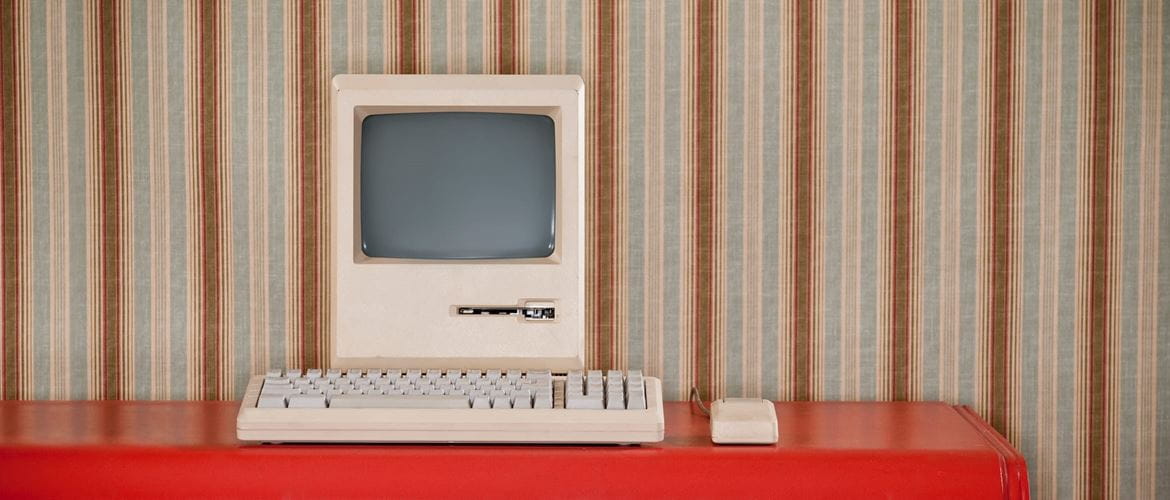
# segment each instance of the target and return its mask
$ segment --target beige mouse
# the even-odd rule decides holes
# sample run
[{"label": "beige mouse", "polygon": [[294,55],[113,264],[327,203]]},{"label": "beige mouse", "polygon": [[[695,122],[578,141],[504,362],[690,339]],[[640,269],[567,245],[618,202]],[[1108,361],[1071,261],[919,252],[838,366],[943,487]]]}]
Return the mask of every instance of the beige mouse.
[{"label": "beige mouse", "polygon": [[725,398],[713,402],[710,410],[711,436],[713,442],[719,444],[775,444],[778,440],[778,427],[774,404],[770,401],[757,398]]}]

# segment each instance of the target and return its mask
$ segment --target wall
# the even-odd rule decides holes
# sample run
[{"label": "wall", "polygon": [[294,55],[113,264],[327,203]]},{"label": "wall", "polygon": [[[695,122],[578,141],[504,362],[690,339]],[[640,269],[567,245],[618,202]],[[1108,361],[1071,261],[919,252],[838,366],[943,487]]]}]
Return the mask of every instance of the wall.
[{"label": "wall", "polygon": [[276,365],[320,366],[329,333],[323,326],[328,78],[336,73],[579,73],[588,83],[590,366],[640,367],[663,378],[672,399],[696,384],[706,395],[741,394],[781,399],[939,399],[972,405],[1026,453],[1038,497],[1141,496],[1170,492],[1170,175],[1167,171],[1170,8],[1158,0],[993,2],[926,0],[903,2],[580,3],[537,0],[330,3],[25,0],[0,5],[3,333],[2,395],[6,398],[236,398],[248,375]]}]

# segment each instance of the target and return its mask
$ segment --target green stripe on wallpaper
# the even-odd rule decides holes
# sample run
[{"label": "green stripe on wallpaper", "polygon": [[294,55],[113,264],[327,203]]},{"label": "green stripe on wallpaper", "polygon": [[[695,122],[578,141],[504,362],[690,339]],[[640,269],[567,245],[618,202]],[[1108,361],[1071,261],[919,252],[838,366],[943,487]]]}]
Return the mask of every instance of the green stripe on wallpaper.
[{"label": "green stripe on wallpaper", "polygon": [[1147,498],[1170,490],[1170,292],[1170,183],[1165,145],[1170,143],[1170,51],[1166,47],[1170,10],[1159,0],[820,2],[805,0],[664,1],[548,0],[211,0],[17,0],[0,3],[0,371],[0,399],[235,399],[251,375],[271,366],[320,366],[328,361],[327,260],[328,84],[335,73],[577,73],[587,84],[587,364],[592,368],[640,368],[663,379],[667,399],[683,399],[693,385],[707,398],[743,394],[783,400],[941,400],[970,405],[1025,453],[1036,498]]}]

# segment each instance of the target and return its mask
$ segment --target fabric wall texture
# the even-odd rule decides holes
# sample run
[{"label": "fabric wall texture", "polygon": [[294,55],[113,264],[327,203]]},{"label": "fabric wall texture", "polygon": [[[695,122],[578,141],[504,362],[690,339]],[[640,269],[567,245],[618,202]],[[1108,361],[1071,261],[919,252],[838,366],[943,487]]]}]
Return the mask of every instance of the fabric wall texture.
[{"label": "fabric wall texture", "polygon": [[271,366],[323,366],[329,337],[325,305],[329,78],[337,73],[571,73],[583,75],[588,88],[588,363],[592,368],[633,367],[664,378],[668,398],[682,398],[693,384],[707,397],[739,394],[786,400],[943,400],[971,405],[1026,454],[1038,498],[1170,496],[1170,122],[1170,7],[1160,0],[1086,1],[601,2],[548,0],[288,2],[276,0],[150,1],[17,0],[0,2],[0,155],[2,170],[2,394],[3,398],[228,399],[239,397],[248,376]]}]

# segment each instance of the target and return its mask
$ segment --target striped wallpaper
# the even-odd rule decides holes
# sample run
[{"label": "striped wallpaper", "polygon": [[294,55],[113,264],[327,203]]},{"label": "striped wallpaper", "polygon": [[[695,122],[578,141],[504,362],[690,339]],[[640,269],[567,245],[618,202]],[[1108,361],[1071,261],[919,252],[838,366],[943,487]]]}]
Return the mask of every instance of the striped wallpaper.
[{"label": "striped wallpaper", "polygon": [[974,0],[849,1],[605,2],[551,0],[288,2],[276,0],[158,1],[6,0],[0,3],[0,194],[2,362],[0,388],[3,398],[230,399],[239,396],[248,376],[272,365],[321,366],[329,333],[324,327],[329,78],[336,73],[576,73],[588,86],[588,364],[593,367],[638,367],[663,378],[668,398],[682,398],[693,384],[707,397],[744,394],[780,399],[938,399],[972,405],[1026,455],[1038,498],[1170,496],[1170,254],[1170,6],[1159,0],[982,2]]}]

